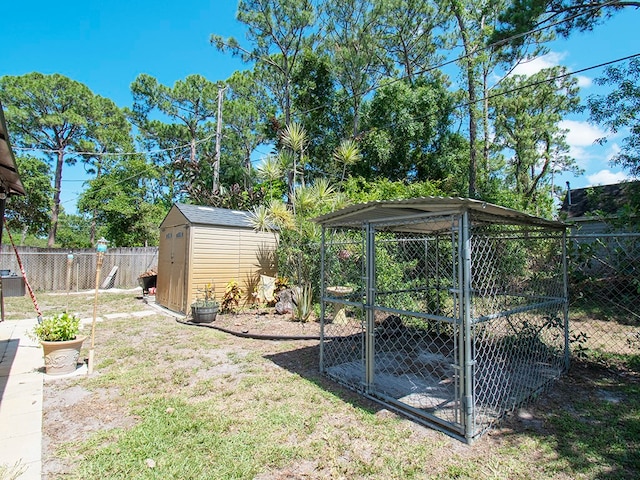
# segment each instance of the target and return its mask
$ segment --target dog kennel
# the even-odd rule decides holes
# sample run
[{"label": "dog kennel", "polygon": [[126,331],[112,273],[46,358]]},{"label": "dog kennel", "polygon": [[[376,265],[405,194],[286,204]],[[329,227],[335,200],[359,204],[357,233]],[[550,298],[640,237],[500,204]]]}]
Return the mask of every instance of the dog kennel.
[{"label": "dog kennel", "polygon": [[321,271],[322,307],[322,334],[319,369],[330,378],[391,408],[471,444],[507,413],[526,402],[547,387],[568,368],[569,348],[564,224],[471,199],[431,197],[396,201],[373,202],[352,206],[314,219],[322,226]]}]

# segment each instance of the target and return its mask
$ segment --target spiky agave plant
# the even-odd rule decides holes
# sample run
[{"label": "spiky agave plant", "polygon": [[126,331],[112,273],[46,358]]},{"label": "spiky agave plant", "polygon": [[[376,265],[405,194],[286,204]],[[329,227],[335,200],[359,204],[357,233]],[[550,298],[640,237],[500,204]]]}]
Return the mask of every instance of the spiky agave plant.
[{"label": "spiky agave plant", "polygon": [[294,319],[304,323],[308,321],[313,311],[313,291],[311,283],[306,283],[301,286],[294,289],[294,294],[292,299]]}]

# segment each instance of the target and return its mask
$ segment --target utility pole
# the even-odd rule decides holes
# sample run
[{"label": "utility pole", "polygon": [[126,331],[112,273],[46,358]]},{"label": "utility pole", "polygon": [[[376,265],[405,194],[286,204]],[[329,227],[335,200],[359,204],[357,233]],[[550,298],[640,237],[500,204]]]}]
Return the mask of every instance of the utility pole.
[{"label": "utility pole", "polygon": [[226,87],[220,87],[218,93],[217,127],[216,132],[216,149],[213,170],[213,194],[218,194],[220,189],[219,182],[220,165],[221,147],[222,114],[222,108],[223,98]]}]

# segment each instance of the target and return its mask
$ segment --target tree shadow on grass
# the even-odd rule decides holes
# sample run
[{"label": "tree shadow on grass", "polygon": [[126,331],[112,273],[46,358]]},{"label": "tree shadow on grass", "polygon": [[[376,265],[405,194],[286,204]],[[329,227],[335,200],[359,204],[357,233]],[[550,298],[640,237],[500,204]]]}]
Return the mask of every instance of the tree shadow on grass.
[{"label": "tree shadow on grass", "polygon": [[[640,382],[637,377],[617,370],[603,368],[595,365],[574,364],[568,373],[553,384],[547,392],[506,420],[498,435],[506,439],[524,435],[535,438],[555,451],[558,458],[549,463],[556,463],[563,473],[584,478],[611,479],[640,479]],[[514,444],[519,442],[519,438],[513,438]]]},{"label": "tree shadow on grass", "polygon": [[[612,369],[578,363],[573,365],[569,373],[550,386],[548,390],[526,406],[506,418],[490,436],[494,440],[505,440],[516,445],[522,445],[525,438],[535,438],[543,447],[536,446],[530,455],[538,455],[546,446],[557,454],[557,459],[550,460],[546,471],[552,471],[556,468],[565,474],[587,478],[608,479],[640,479],[640,378]],[[319,344],[274,354],[265,355],[266,359],[287,370],[297,374],[353,406],[374,414],[387,409],[380,404],[344,387],[319,373]]]}]

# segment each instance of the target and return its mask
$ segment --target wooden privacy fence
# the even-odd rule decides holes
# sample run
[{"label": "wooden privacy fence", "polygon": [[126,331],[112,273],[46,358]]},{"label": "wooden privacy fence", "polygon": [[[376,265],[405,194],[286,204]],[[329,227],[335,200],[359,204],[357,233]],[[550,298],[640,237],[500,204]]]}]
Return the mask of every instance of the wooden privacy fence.
[{"label": "wooden privacy fence", "polygon": [[[72,251],[52,248],[18,247],[18,252],[22,261],[29,283],[35,291],[66,291],[68,287],[73,291],[83,290],[95,288],[96,256],[96,249],[78,249]],[[157,268],[158,254],[158,247],[126,247],[110,249],[105,253],[100,282],[101,285],[115,269],[115,274],[108,287],[113,288],[131,288],[139,286],[138,276],[151,268]],[[5,270],[2,274],[5,279],[7,274],[20,276],[21,274],[14,250],[10,245],[2,245],[0,251],[0,270]],[[69,276],[71,285],[66,285]],[[73,259],[69,260],[69,254],[73,254]]]}]

